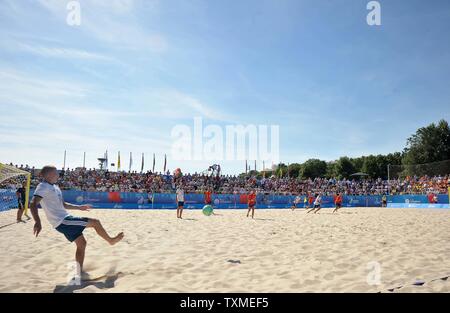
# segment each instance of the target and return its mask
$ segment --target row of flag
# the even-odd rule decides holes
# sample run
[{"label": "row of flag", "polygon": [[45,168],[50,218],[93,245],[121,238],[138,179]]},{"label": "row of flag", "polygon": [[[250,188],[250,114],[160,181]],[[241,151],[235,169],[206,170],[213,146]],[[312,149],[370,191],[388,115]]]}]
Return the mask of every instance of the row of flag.
[{"label": "row of flag", "polygon": [[[120,151],[118,152],[117,167],[117,171],[121,171],[122,168]],[[108,153],[108,149],[104,155],[104,164],[107,170],[109,163]],[[141,174],[144,170],[145,162],[145,156],[142,152],[141,167]],[[130,151],[129,168],[130,173],[133,165],[133,155]],[[246,175],[250,170],[251,172],[251,167],[246,159],[245,164],[245,171]],[[152,172],[155,172],[156,158],[155,154],[153,152],[153,157]],[[164,166],[163,173],[165,173],[167,168],[167,156],[165,153],[164,158]],[[266,171],[265,166],[265,162],[263,161],[262,171],[263,173],[263,177],[265,177]],[[280,167],[278,173],[281,178],[283,175],[283,168]],[[84,152],[83,166],[85,169],[86,156],[86,152]],[[257,171],[257,162],[255,159],[254,164],[254,171]],[[64,169],[66,162],[66,150],[64,153]],[[289,169],[287,172],[289,178]],[[273,169],[273,161],[272,166],[271,172]],[[115,163],[110,165],[115,166]],[[288,164],[288,170],[289,168],[289,162]]]},{"label": "row of flag", "polygon": [[[245,162],[245,168],[246,166],[245,172],[246,174],[251,171],[251,166],[249,165],[247,159]],[[266,173],[265,163],[263,160],[262,171],[263,177],[265,177]],[[278,173],[279,177],[281,178],[283,175],[283,169],[284,168],[280,167]],[[255,159],[254,164],[254,170],[256,173],[257,169],[257,162]],[[288,178],[289,176],[289,164],[288,162],[287,169],[288,169],[287,172]],[[274,167],[273,161],[272,163],[272,167],[270,171],[271,172],[273,171]]]},{"label": "row of flag", "polygon": [[[117,158],[117,164],[112,163],[111,166],[116,166],[118,172],[122,170],[122,168],[121,155],[119,150]],[[109,160],[108,151],[106,151],[103,158],[106,169],[108,168],[109,164]],[[141,170],[140,168],[141,174],[144,170],[145,162],[145,155],[146,154],[142,153],[141,166]],[[131,151],[130,153],[129,164],[129,171],[131,172],[133,165],[133,155]],[[155,172],[156,160],[156,156],[153,152],[153,157],[152,172]],[[167,167],[167,156],[165,153],[164,158],[164,167],[163,171],[165,174]],[[87,167],[86,166],[86,152],[84,152],[83,163],[83,168]],[[65,169],[66,152],[65,150],[64,157],[64,167]]]},{"label": "row of flag", "polygon": [[[118,152],[117,171],[120,171],[121,169],[121,160],[120,151]],[[142,153],[141,166],[141,174],[144,170],[145,162],[145,157],[144,153]],[[133,165],[133,157],[132,152],[130,152],[129,167],[129,168],[130,173]],[[167,168],[167,156],[165,153],[164,158],[164,166],[163,173],[165,173]],[[152,168],[152,172],[155,172],[156,158],[155,154],[153,154],[153,161]],[[106,154],[106,158],[107,160],[107,156]]]}]

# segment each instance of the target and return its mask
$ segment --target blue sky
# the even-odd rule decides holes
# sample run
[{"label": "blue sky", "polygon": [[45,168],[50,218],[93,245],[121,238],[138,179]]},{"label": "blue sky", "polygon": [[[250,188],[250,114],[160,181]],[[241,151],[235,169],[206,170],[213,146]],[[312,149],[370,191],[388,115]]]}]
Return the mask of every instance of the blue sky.
[{"label": "blue sky", "polygon": [[[111,158],[121,151],[123,165],[130,151],[134,154],[134,169],[140,169],[140,153],[146,154],[146,169],[150,168],[152,153],[157,154],[157,169],[161,170],[164,152],[168,154],[168,168],[182,167],[184,172],[205,170],[211,161],[172,161],[170,153],[172,128],[179,124],[193,125],[193,117],[202,116],[207,124],[263,124],[280,126],[280,160],[286,163],[302,162],[309,158],[332,160],[344,155],[355,156],[402,151],[408,138],[417,128],[444,118],[449,120],[450,82],[450,3],[446,1],[381,1],[382,26],[370,26],[366,24],[367,0],[306,1],[301,0],[253,1],[81,0],[81,26],[67,26],[66,0],[44,0],[32,1],[0,0],[0,161],[40,166],[49,163],[62,167],[64,149],[68,151],[67,166],[73,167],[82,165],[83,151],[87,152],[87,166],[95,166],[97,158],[108,148]],[[245,168],[242,161],[221,162],[225,173],[239,173]]]}]

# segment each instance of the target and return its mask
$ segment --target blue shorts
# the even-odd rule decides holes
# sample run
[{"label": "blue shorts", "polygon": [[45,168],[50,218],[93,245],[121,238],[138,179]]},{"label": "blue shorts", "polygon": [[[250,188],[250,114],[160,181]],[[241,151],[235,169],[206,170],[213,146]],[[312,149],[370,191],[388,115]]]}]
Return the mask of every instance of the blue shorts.
[{"label": "blue shorts", "polygon": [[184,205],[184,201],[179,201],[178,203],[178,207],[183,207]]},{"label": "blue shorts", "polygon": [[79,217],[67,216],[56,229],[57,231],[61,233],[71,242],[75,241],[79,236],[81,236],[84,230],[88,223],[89,219],[84,217]]}]

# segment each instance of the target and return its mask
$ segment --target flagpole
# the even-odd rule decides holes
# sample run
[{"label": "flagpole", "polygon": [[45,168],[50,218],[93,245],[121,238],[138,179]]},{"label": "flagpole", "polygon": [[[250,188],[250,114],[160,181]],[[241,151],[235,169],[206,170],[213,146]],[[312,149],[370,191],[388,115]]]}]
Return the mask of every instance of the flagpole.
[{"label": "flagpole", "polygon": [[83,161],[83,169],[87,168],[86,167],[85,165],[86,159],[86,152],[84,152]]},{"label": "flagpole", "polygon": [[129,173],[131,173],[132,165],[132,152],[130,152],[130,156],[129,169]]},{"label": "flagpole", "polygon": [[167,157],[165,153],[164,167],[163,174],[164,175],[165,175],[167,164]]},{"label": "flagpole", "polygon": [[155,153],[153,153],[153,160],[152,173],[156,172],[155,171]]},{"label": "flagpole", "polygon": [[66,149],[64,152],[64,159],[63,166],[63,170],[65,170],[66,166]]}]

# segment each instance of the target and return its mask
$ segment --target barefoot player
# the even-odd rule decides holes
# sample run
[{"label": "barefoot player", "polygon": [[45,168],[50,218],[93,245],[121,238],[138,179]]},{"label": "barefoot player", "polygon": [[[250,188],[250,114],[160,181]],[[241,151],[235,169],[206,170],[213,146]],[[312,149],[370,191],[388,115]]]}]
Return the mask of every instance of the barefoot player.
[{"label": "barefoot player", "polygon": [[342,197],[338,192],[334,198],[335,206],[335,208],[332,213],[334,213],[338,211],[342,206]]},{"label": "barefoot player", "polygon": [[184,206],[184,191],[181,185],[182,184],[180,184],[176,192],[177,210],[177,218],[178,218],[182,219],[182,215]]},{"label": "barefoot player", "polygon": [[299,205],[301,201],[301,199],[300,195],[297,195],[293,202],[292,206],[291,208],[293,212],[297,207],[298,203]]},{"label": "barefoot player", "polygon": [[18,188],[16,192],[16,195],[18,199],[18,206],[17,219],[17,223],[22,222],[22,215],[25,215],[27,219],[28,220],[32,219],[25,213],[26,193],[26,187],[27,185],[25,181],[22,186],[23,187]]},{"label": "barefoot player", "polygon": [[61,190],[56,184],[59,176],[55,166],[46,166],[41,170],[41,174],[44,180],[36,188],[30,207],[31,212],[35,222],[34,229],[34,233],[37,238],[42,228],[40,218],[38,212],[38,205],[40,204],[49,222],[57,231],[61,233],[71,242],[75,242],[77,248],[75,258],[81,273],[83,266],[87,242],[83,234],[84,228],[93,228],[97,233],[101,237],[111,245],[115,244],[122,240],[124,236],[122,232],[114,237],[110,237],[103,227],[99,220],[85,217],[75,217],[69,214],[66,210],[74,210],[89,211],[92,206],[88,205],[78,206],[64,202]]},{"label": "barefoot player", "polygon": [[249,217],[250,211],[252,214],[252,218],[254,218],[254,214],[256,203],[256,194],[254,190],[252,190],[248,196],[248,210],[247,217]]},{"label": "barefoot player", "polygon": [[314,213],[317,213],[321,208],[321,201],[322,201],[321,197],[321,193],[320,193],[316,195],[316,198],[314,202],[314,207],[308,211],[306,212],[308,213],[312,211],[314,211]]}]

